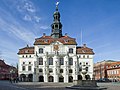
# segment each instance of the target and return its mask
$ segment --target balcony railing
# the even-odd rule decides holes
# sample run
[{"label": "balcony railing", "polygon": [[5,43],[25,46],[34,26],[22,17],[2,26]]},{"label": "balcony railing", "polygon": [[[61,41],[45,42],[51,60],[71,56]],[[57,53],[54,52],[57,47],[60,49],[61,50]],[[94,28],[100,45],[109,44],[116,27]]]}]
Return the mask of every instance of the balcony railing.
[{"label": "balcony railing", "polygon": [[48,55],[56,55],[54,54],[62,55],[66,55],[68,53],[66,52],[48,52]]}]

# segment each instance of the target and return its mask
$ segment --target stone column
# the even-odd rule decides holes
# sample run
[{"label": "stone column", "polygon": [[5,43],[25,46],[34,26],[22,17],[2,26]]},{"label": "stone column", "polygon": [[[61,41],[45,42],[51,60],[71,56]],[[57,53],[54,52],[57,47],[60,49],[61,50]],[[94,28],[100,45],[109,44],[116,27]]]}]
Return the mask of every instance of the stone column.
[{"label": "stone column", "polygon": [[54,67],[53,71],[54,75],[54,82],[59,82],[58,77],[58,63],[59,59],[57,55],[56,54],[53,58],[53,63]]},{"label": "stone column", "polygon": [[67,83],[69,82],[68,77],[68,71],[69,73],[68,68],[68,56],[65,56],[64,59],[64,67],[65,65],[64,72],[64,82]]}]

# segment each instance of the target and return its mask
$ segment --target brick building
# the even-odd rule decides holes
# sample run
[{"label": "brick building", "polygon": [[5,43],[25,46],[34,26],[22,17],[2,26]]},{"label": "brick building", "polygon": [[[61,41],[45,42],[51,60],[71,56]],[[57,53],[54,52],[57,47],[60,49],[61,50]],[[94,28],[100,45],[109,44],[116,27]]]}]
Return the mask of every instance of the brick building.
[{"label": "brick building", "polygon": [[8,80],[10,78],[16,78],[17,76],[17,69],[16,68],[5,63],[4,60],[0,60],[0,80]]},{"label": "brick building", "polygon": [[113,63],[109,66],[107,70],[108,78],[109,79],[113,81],[120,81],[120,62],[115,62]]},{"label": "brick building", "polygon": [[108,60],[106,61],[105,59],[104,61],[98,62],[94,64],[94,76],[95,80],[103,79],[108,78],[107,72],[107,68],[113,63],[116,61]]}]

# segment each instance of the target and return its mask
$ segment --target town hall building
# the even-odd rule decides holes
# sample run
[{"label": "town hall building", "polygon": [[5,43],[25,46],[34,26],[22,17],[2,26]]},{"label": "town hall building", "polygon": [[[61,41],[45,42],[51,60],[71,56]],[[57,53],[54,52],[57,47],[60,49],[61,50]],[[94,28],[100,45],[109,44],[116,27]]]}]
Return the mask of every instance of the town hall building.
[{"label": "town hall building", "polygon": [[77,46],[77,43],[75,38],[73,38],[66,34],[64,36],[62,33],[62,25],[60,21],[60,13],[58,10],[58,5],[56,5],[56,11],[55,11],[53,16],[54,18],[53,22],[51,26],[51,35],[48,36],[44,33],[40,38],[36,38],[33,46],[32,47],[28,45],[26,47],[19,49],[18,55],[19,59],[19,68],[18,72],[20,80],[23,81],[43,82],[63,82],[65,83],[72,82],[75,80],[83,80],[87,79],[91,80],[93,77],[93,59],[94,53],[92,49],[87,47],[85,43],[83,46]]}]

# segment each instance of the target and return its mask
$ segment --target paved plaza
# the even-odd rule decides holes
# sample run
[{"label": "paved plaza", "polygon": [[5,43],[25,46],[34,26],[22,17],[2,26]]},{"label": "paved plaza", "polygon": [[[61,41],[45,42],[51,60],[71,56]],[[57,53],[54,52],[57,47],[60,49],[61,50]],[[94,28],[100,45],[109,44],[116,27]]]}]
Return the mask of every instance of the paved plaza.
[{"label": "paved plaza", "polygon": [[[70,90],[72,89],[68,89],[64,87],[68,86],[72,86],[72,83],[47,83],[33,82],[23,82],[15,83],[11,83],[8,81],[0,81],[0,90]],[[98,86],[107,87],[107,90],[120,90],[120,83],[98,83]],[[73,88],[72,90],[75,90]]]}]

